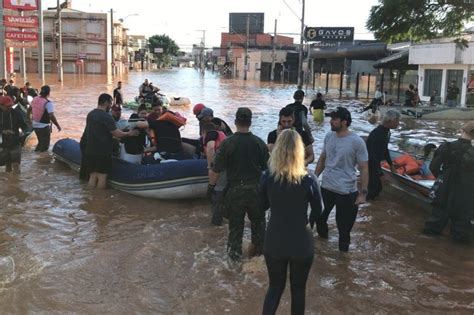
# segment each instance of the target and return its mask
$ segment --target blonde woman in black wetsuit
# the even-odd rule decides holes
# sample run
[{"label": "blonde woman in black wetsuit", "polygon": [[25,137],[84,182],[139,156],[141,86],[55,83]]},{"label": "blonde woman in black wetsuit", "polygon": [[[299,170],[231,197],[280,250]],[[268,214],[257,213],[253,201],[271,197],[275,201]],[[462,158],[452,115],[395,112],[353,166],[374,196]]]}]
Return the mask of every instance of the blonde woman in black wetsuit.
[{"label": "blonde woman in black wetsuit", "polygon": [[[269,277],[269,286],[266,295],[263,308],[263,314],[274,314],[278,307],[280,299],[285,287],[288,267],[290,272],[291,294],[291,314],[303,314],[305,307],[305,290],[307,278],[313,261],[314,251],[314,241],[309,222],[313,226],[316,219],[321,213],[321,200],[318,186],[316,180],[307,173],[304,162],[304,145],[298,132],[287,129],[278,136],[269,161],[269,168],[262,177],[260,183],[262,206],[266,211],[269,207],[271,214],[264,242],[264,255]],[[309,218],[307,212],[309,203],[312,209]]]}]

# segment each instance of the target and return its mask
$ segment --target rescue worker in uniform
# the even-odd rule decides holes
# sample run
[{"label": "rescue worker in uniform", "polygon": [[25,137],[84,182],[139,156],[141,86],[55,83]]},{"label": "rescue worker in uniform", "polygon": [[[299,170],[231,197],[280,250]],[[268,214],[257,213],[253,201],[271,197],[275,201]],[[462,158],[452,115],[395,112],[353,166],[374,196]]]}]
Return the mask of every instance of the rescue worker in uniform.
[{"label": "rescue worker in uniform", "polygon": [[474,207],[472,203],[472,197],[474,194],[474,149],[471,142],[474,137],[474,122],[469,122],[464,125],[461,130],[461,137],[456,141],[442,144],[436,151],[430,165],[430,169],[434,176],[438,177],[442,175],[442,180],[434,193],[432,214],[425,223],[425,226],[422,232],[428,235],[437,235],[441,234],[448,221],[451,221],[451,236],[454,241],[462,243],[469,243],[472,228],[471,221],[474,217]]},{"label": "rescue worker in uniform", "polygon": [[209,172],[209,195],[213,191],[221,172],[226,171],[228,182],[228,186],[224,198],[224,202],[229,219],[229,232],[227,250],[231,263],[238,263],[242,255],[242,240],[246,213],[251,223],[251,242],[250,255],[261,255],[263,250],[263,244],[265,228],[265,214],[259,208],[258,186],[262,172],[267,168],[267,162],[269,158],[269,154],[266,144],[259,138],[250,132],[252,113],[249,108],[242,107],[237,109],[235,121],[237,132],[225,139],[222,143]]},{"label": "rescue worker in uniform", "polygon": [[369,159],[369,175],[368,192],[366,200],[375,200],[382,190],[382,185],[381,178],[383,175],[381,167],[381,162],[385,160],[390,166],[393,171],[392,161],[388,149],[388,145],[390,141],[390,129],[396,129],[399,124],[400,114],[397,110],[390,109],[383,115],[382,123],[370,132],[366,142]]}]

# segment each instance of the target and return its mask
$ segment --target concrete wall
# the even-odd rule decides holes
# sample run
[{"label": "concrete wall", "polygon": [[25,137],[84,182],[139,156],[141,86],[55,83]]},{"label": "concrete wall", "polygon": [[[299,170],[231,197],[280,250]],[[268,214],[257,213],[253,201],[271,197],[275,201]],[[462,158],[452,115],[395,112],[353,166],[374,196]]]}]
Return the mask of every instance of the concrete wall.
[{"label": "concrete wall", "polygon": [[410,47],[409,56],[409,64],[456,64],[474,64],[474,37],[469,42],[469,47],[464,49],[457,47],[455,43],[451,41],[449,42],[422,44],[417,44]]}]

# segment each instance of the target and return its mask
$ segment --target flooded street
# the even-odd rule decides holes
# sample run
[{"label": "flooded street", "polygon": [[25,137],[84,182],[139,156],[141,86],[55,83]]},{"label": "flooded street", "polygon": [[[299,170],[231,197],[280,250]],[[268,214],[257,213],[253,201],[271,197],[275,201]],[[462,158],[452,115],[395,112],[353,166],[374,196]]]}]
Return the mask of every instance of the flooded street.
[{"label": "flooded street", "polygon": [[[32,152],[36,143],[34,136],[24,147],[20,176],[12,176],[0,171],[0,314],[46,313],[124,314],[260,314],[268,282],[263,258],[246,261],[240,273],[228,269],[225,263],[227,228],[210,226],[211,207],[206,200],[178,201],[169,202],[140,198],[114,190],[92,191],[78,179],[78,174],[53,159],[51,155]],[[316,237],[315,259],[308,279],[306,314],[359,313],[474,313],[474,246],[453,245],[448,236],[432,238],[419,234],[429,211],[426,207],[394,190],[386,188],[381,199],[362,207],[352,233],[352,244],[349,254],[341,254],[337,248],[337,232],[333,212],[329,222],[329,241]],[[209,72],[203,78],[193,69],[176,69],[161,72],[145,73],[135,72],[108,82],[104,76],[66,76],[64,86],[52,85],[51,99],[56,105],[55,113],[63,130],[59,133],[54,129],[52,142],[65,137],[79,139],[83,130],[87,113],[95,107],[99,93],[111,92],[118,79],[122,80],[125,100],[131,100],[138,92],[138,86],[147,78],[169,96],[189,96],[193,103],[201,102],[214,110],[214,115],[225,120],[233,127],[233,118],[237,107],[246,106],[254,111],[253,132],[265,140],[269,132],[276,128],[279,109],[292,101],[294,86],[222,78]],[[392,133],[392,147],[411,150],[428,142],[440,143],[445,139],[454,139],[461,122],[402,121],[400,129]],[[197,121],[192,114],[192,107],[172,108],[185,115],[189,121],[181,135],[191,137],[197,137]],[[318,158],[324,135],[330,128],[327,120],[323,125],[311,124]],[[361,102],[352,100],[327,99],[328,107],[334,107],[342,104],[354,111],[361,107]],[[353,129],[362,136],[375,127],[362,119],[354,119]],[[290,314],[289,284],[288,284],[277,314]],[[245,228],[244,244],[249,242],[249,227]],[[122,114],[126,118],[133,112],[125,109]],[[29,80],[38,88],[39,84],[33,77]]]}]

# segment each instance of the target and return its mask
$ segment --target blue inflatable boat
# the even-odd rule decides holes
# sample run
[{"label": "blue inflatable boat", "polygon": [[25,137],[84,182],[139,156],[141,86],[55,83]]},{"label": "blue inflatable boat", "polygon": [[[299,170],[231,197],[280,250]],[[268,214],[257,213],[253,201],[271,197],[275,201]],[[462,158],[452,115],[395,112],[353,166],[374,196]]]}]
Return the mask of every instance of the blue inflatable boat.
[{"label": "blue inflatable boat", "polygon": [[[183,160],[158,164],[146,165],[134,164],[118,159],[113,159],[112,166],[112,170],[108,178],[109,185],[118,190],[142,197],[173,200],[180,199],[199,198],[205,196],[208,182],[208,178],[207,161],[202,159],[188,160]],[[70,139],[61,139],[55,143],[53,150],[53,154],[57,160],[65,163],[75,170],[79,171],[81,162],[81,153],[79,144],[76,140]]]}]

